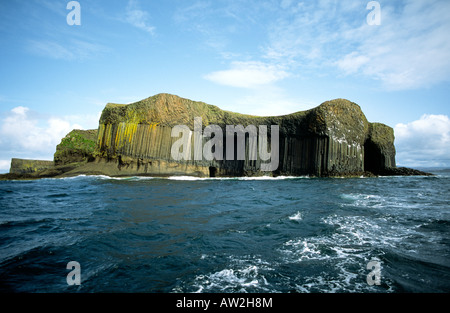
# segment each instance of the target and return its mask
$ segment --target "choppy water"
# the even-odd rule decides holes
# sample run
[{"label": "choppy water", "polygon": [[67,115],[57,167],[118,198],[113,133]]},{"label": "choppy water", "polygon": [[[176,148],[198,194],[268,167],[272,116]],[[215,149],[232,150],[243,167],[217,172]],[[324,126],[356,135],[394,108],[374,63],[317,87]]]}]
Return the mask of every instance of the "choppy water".
[{"label": "choppy water", "polygon": [[[101,176],[0,182],[0,291],[21,292],[280,292],[450,292],[450,171],[439,171],[435,177],[398,177],[327,179],[307,178],[247,179],[135,178],[115,179]],[[66,278],[71,271],[65,267],[70,260],[80,263],[81,285],[68,286]],[[367,277],[371,271],[366,265],[374,259],[380,266],[379,285],[368,285]]]}]

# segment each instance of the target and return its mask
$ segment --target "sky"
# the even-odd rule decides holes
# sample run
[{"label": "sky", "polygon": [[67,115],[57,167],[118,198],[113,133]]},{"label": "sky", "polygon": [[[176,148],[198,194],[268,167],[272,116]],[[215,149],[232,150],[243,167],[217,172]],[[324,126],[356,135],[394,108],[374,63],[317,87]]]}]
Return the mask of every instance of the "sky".
[{"label": "sky", "polygon": [[107,103],[132,103],[160,93],[171,93],[181,97],[216,105],[225,110],[256,115],[281,115],[313,108],[328,100],[344,98],[359,104],[370,122],[380,122],[394,128],[398,166],[419,167],[450,167],[450,9],[450,0],[377,1],[347,0],[300,1],[290,0],[79,0],[74,4],[64,0],[0,0],[0,172],[8,172],[12,157],[52,160],[57,144],[73,129],[96,129],[101,112]]}]

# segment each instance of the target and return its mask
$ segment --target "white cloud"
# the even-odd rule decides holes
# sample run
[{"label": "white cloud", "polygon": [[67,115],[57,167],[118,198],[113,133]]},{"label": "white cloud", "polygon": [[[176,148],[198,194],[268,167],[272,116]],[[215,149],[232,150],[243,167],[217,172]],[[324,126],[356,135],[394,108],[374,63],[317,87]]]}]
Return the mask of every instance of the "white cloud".
[{"label": "white cloud", "polygon": [[232,62],[231,69],[213,72],[205,76],[206,79],[222,85],[245,88],[253,88],[274,83],[289,76],[289,74],[282,67],[261,62],[248,61],[250,62]]},{"label": "white cloud", "polygon": [[[34,158],[34,156],[44,157],[48,159],[52,159],[56,146],[67,133],[74,129],[83,129],[82,126],[64,118],[56,117],[52,117],[44,120],[32,117],[29,108],[20,106],[11,110],[6,118],[1,121],[0,130],[0,144],[2,147],[2,157],[8,154],[12,157],[21,157]],[[13,155],[18,153],[21,155]]]},{"label": "white cloud", "polygon": [[16,114],[21,116],[25,116],[27,111],[29,111],[29,108],[21,106],[19,106],[14,108],[10,111]]},{"label": "white cloud", "polygon": [[363,66],[370,61],[370,58],[366,56],[362,55],[360,55],[356,52],[352,52],[344,57],[343,59],[337,61],[337,66],[343,70],[346,74],[351,74],[355,73]]},{"label": "white cloud", "polygon": [[0,160],[0,172],[6,173],[4,172],[9,172],[11,161],[12,160]]},{"label": "white cloud", "polygon": [[425,114],[420,119],[407,124],[399,123],[394,127],[396,140],[397,160],[398,164],[407,164],[413,166],[450,166],[450,120],[448,116],[444,115],[431,115]]}]

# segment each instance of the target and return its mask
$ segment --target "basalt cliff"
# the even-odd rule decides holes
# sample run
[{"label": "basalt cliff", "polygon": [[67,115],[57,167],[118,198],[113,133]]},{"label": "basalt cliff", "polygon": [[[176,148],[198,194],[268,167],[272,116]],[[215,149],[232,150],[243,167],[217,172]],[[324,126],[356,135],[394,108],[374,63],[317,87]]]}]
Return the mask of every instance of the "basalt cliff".
[{"label": "basalt cliff", "polygon": [[359,105],[344,99],[337,99],[325,102],[313,109],[280,116],[262,117],[241,114],[222,110],[215,106],[167,94],[159,94],[132,104],[107,104],[101,115],[98,129],[86,131],[74,130],[65,137],[57,147],[53,162],[13,159],[10,172],[2,178],[62,177],[84,174],[118,176],[153,176],[184,175],[204,177],[280,175],[328,177],[332,176],[423,175],[428,174],[416,170],[396,167],[393,129],[383,124],[368,122]]}]

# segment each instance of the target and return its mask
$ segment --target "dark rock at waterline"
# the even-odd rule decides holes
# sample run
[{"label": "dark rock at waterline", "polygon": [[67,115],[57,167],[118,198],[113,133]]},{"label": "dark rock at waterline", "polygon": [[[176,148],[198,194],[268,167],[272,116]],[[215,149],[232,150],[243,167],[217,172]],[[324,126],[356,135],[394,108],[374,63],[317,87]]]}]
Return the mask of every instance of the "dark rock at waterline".
[{"label": "dark rock at waterline", "polygon": [[377,174],[381,176],[431,176],[435,175],[433,174],[418,170],[405,167],[397,167],[393,168],[387,168],[380,171]]}]

